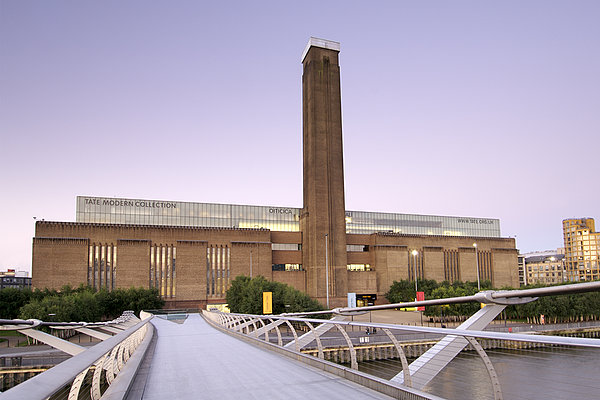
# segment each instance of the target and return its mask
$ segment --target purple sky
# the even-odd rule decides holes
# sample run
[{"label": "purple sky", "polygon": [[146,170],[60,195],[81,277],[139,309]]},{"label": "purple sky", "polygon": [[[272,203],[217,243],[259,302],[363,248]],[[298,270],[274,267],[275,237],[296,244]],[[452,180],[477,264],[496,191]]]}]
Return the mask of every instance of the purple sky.
[{"label": "purple sky", "polygon": [[590,216],[599,219],[600,75],[600,1],[427,1],[356,2],[344,1],[263,2],[139,1],[42,1],[0,0],[0,119],[1,145],[0,270],[12,267],[30,271],[34,216],[48,220],[75,221],[75,196],[80,195],[302,207],[301,108],[301,55],[310,35],[341,42],[342,99],[347,209],[357,210],[500,218],[503,236],[515,236],[522,252],[562,247],[562,218]]}]

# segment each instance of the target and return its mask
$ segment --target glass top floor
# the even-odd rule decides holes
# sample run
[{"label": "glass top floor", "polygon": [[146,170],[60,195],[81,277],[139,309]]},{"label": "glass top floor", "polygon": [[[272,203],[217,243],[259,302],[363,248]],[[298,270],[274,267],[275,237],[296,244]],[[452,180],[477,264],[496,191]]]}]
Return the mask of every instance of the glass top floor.
[{"label": "glass top floor", "polygon": [[[300,208],[204,203],[135,199],[78,196],[76,202],[76,222],[179,226],[237,228],[262,228],[274,231],[299,231]],[[499,219],[373,212],[347,210],[346,215],[346,232],[353,234],[368,234],[381,232],[412,234],[488,237],[500,237],[500,223]]]}]

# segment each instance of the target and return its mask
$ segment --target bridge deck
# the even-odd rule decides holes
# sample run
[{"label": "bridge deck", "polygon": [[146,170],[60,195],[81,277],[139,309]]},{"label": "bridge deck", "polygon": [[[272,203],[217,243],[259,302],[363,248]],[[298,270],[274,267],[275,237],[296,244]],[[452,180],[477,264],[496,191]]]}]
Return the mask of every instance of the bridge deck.
[{"label": "bridge deck", "polygon": [[341,378],[313,368],[293,360],[253,346],[212,328],[198,314],[190,314],[183,324],[176,323],[158,318],[152,319],[158,336],[143,399],[196,399],[200,398],[237,399],[241,398],[256,399],[274,399],[278,398],[293,399],[321,398],[334,399],[388,399],[390,398]]}]

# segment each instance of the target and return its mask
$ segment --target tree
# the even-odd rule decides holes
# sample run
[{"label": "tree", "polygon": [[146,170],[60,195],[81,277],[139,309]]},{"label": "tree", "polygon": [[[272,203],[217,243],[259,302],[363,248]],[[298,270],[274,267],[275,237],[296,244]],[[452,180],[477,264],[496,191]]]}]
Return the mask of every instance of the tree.
[{"label": "tree", "polygon": [[[419,291],[425,292],[425,299],[434,299],[455,297],[468,296],[477,293],[477,282],[469,282],[455,281],[451,283],[447,281],[438,282],[434,280],[418,279],[417,283]],[[415,300],[415,285],[414,281],[404,280],[399,281],[394,281],[389,290],[385,295],[388,300],[392,303],[409,302]],[[463,317],[467,317],[476,312],[479,308],[479,303],[466,303],[447,306],[443,306],[445,315]],[[429,316],[440,315],[442,306],[427,306],[424,314]],[[480,282],[480,286],[482,290],[491,289],[491,283],[488,279]]]},{"label": "tree", "polygon": [[46,321],[91,322],[116,318],[126,310],[133,310],[137,315],[143,309],[161,309],[164,303],[156,289],[145,289],[141,288],[119,289],[112,291],[101,290],[97,292],[92,288],[84,286],[74,289],[66,285],[60,291],[34,291],[29,302],[21,307],[19,311],[19,316],[26,319],[33,318]]},{"label": "tree", "polygon": [[14,288],[6,288],[0,291],[0,318],[5,319],[14,319],[18,317],[19,313],[19,309],[30,301],[32,294],[31,289],[24,289],[22,290]]},{"label": "tree", "polygon": [[413,301],[415,298],[415,291],[414,282],[407,280],[403,280],[399,281],[394,281],[385,296],[391,303],[396,303]]},{"label": "tree", "polygon": [[[401,280],[399,281],[394,281],[385,296],[391,303],[410,302],[416,300],[415,286],[415,282],[408,280]],[[433,291],[441,285],[450,285],[447,281],[439,283],[434,280],[422,279],[417,280],[418,291],[423,291],[426,299],[430,298]]]},{"label": "tree", "polygon": [[250,278],[246,276],[237,276],[232,282],[231,287],[227,290],[226,299],[231,311],[235,313],[252,314],[262,314],[263,310],[262,300],[263,292],[273,292],[273,314],[280,314],[286,312],[297,312],[318,311],[323,310],[321,304],[304,293],[280,282],[272,282],[267,280],[261,276]]}]

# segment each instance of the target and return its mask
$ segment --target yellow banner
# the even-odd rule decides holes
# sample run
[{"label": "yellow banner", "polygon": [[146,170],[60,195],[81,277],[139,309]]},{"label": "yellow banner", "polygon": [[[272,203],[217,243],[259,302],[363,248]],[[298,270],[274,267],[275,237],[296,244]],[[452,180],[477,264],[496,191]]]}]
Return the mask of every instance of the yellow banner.
[{"label": "yellow banner", "polygon": [[272,314],[272,292],[263,292],[263,314]]}]

